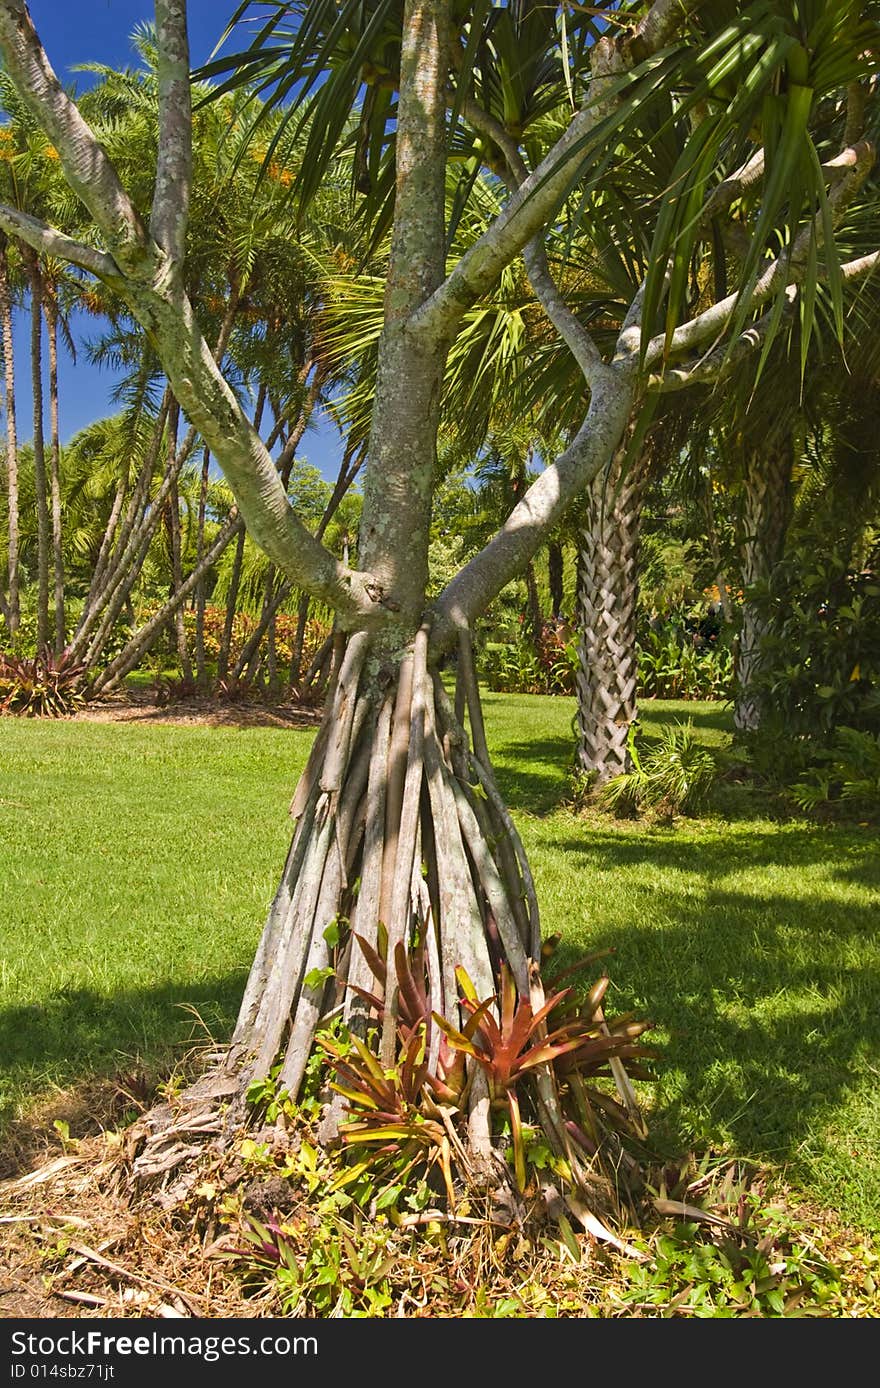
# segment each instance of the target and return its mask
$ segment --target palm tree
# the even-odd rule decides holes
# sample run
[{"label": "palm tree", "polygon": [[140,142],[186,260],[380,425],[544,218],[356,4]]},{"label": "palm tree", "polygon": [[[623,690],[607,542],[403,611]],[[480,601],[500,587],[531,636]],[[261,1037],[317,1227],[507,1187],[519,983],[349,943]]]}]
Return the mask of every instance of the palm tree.
[{"label": "palm tree", "polygon": [[6,621],[10,637],[14,638],[18,629],[20,613],[19,575],[19,505],[18,450],[15,403],[15,370],[12,325],[12,296],[10,280],[9,239],[4,232],[0,232],[0,337],[3,354],[6,422],[6,483],[8,550],[8,587]]},{"label": "palm tree", "polygon": [[50,456],[49,489],[51,508],[51,532],[55,636],[54,640],[56,655],[65,649],[66,637],[62,521],[61,449],[59,427],[58,364],[58,331],[59,319],[58,286],[48,267],[43,279],[43,307],[47,329],[49,377]]},{"label": "palm tree", "polygon": [[25,258],[30,287],[30,308],[31,326],[30,345],[33,410],[33,443],[35,498],[37,522],[37,645],[40,650],[49,645],[49,598],[50,524],[47,475],[45,461],[43,383],[42,374],[42,327],[43,279],[38,257],[32,252],[27,252]]},{"label": "palm tree", "polygon": [[[442,0],[345,6],[323,0],[283,7],[236,68],[292,100],[290,119],[303,121],[306,145],[298,190],[301,215],[354,126],[363,126],[365,156],[359,178],[373,235],[392,229],[356,572],[339,562],[292,513],[272,460],[205,346],[186,292],[183,263],[190,150],[178,137],[190,114],[184,15],[178,0],[157,0],[161,138],[149,235],[104,152],[49,83],[33,76],[43,59],[17,0],[0,0],[0,45],[16,85],[53,133],[69,179],[95,218],[103,249],[65,242],[70,258],[117,284],[134,316],[148,322],[174,393],[229,479],[253,537],[284,576],[335,607],[342,647],[324,726],[292,806],[298,829],[249,979],[226,1067],[198,1095],[222,1091],[239,1113],[253,1078],[266,1079],[281,1050],[280,1084],[297,1095],[322,1017],[338,1011],[366,1033],[368,1018],[352,985],[379,990],[376,1066],[393,1066],[408,995],[405,960],[431,995],[424,1055],[436,1067],[442,1022],[457,1029],[473,1007],[542,1008],[540,920],[530,871],[489,765],[470,653],[469,630],[488,603],[527,564],[585,486],[610,463],[641,398],[724,376],[729,360],[772,343],[791,303],[811,330],[820,276],[839,307],[841,282],[870,270],[878,251],[841,266],[834,223],[866,177],[873,150],[846,153],[837,173],[816,167],[809,150],[828,156],[816,110],[846,100],[846,87],[873,73],[876,33],[851,4],[820,6],[823,24],[810,35],[782,0],[731,16],[658,0],[617,40],[580,10],[560,42],[561,10],[540,6],[455,8]],[[586,417],[566,449],[542,470],[489,543],[455,576],[426,612],[427,561],[441,399],[449,350],[470,307],[494,291],[499,274],[523,252],[536,298],[578,362]],[[686,156],[655,219],[653,256],[608,353],[572,311],[544,262],[544,233],[580,200],[600,199],[604,172],[642,148],[659,154],[671,118],[690,127]],[[512,188],[503,208],[465,254],[447,263],[446,187],[450,109],[465,118],[464,166],[505,169]],[[547,1056],[509,1108],[514,1129],[525,1101],[557,1153],[573,1213],[597,1202],[596,1166],[575,1139]],[[735,203],[751,241],[732,297],[691,277],[692,251],[705,212],[725,218]],[[475,1163],[493,1159],[492,1096],[481,1059],[470,1055],[470,1082],[459,1126]],[[439,678],[436,662],[458,635],[469,738]],[[561,133],[549,118],[567,77],[583,104]],[[173,1124],[142,1160],[140,1171],[167,1171]],[[0,208],[0,223],[43,245],[50,234]],[[518,74],[537,64],[547,72],[526,107]],[[626,1055],[627,1045],[593,1009],[585,1022]],[[743,168],[760,154],[763,177],[748,198]],[[381,921],[388,931],[384,978],[371,978],[382,940]],[[615,1076],[625,1103],[633,1103],[617,1054]],[[357,934],[373,949],[357,954]]]}]

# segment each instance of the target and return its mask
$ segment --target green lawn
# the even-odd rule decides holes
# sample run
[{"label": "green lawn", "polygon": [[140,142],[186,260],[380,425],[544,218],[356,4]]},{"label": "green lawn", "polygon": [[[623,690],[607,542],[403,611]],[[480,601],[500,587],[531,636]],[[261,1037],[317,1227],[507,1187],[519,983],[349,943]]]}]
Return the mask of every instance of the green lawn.
[{"label": "green lawn", "polygon": [[[620,1008],[636,1007],[656,1020],[665,1055],[654,1096],[654,1142],[671,1151],[714,1144],[779,1166],[805,1194],[855,1224],[880,1227],[880,1044],[880,862],[874,829],[773,820],[762,803],[736,787],[727,788],[714,815],[668,828],[583,820],[557,807],[566,787],[573,706],[569,700],[486,695],[487,726],[501,782],[533,859],[544,910],[544,933],[560,930],[570,952],[613,944],[613,999]],[[9,1115],[50,1088],[130,1065],[132,1057],[161,1066],[192,1033],[191,1004],[218,1037],[228,1028],[284,854],[290,793],[313,734],[293,730],[180,727],[161,724],[37,723],[7,719],[0,723],[0,1100]],[[728,718],[717,706],[655,703],[641,711],[646,729],[672,717],[691,717],[705,742],[718,746],[728,740]]]}]

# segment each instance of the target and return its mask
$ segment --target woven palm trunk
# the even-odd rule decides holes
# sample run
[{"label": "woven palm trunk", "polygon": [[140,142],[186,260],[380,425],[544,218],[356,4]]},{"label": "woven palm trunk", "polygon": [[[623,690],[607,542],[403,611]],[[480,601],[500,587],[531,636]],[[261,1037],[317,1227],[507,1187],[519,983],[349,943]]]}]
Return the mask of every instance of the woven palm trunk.
[{"label": "woven palm trunk", "polygon": [[646,450],[624,470],[625,450],[619,450],[609,474],[597,477],[589,492],[586,520],[579,540],[577,609],[579,633],[579,668],[577,676],[578,765],[600,785],[629,768],[628,735],[636,714],[637,661],[636,640],[636,608],[638,592],[638,543],[648,455]]},{"label": "woven palm trunk", "polygon": [[762,661],[762,645],[768,633],[768,617],[763,608],[748,596],[750,587],[768,580],[774,566],[782,554],[791,508],[792,445],[790,438],[771,450],[752,449],[747,456],[744,474],[742,557],[742,582],[745,595],[742,610],[742,623],[737,655],[734,713],[735,726],[739,732],[755,731],[760,725],[762,714],[762,699],[756,684]]}]

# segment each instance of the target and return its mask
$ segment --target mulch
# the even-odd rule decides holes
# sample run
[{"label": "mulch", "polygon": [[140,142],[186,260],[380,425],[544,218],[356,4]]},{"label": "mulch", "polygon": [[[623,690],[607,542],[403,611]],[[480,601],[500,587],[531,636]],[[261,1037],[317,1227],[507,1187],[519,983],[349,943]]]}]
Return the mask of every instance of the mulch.
[{"label": "mulch", "polygon": [[254,701],[221,702],[205,697],[184,698],[167,704],[156,703],[154,695],[127,692],[124,696],[89,703],[78,711],[73,720],[84,722],[158,724],[239,728],[316,728],[321,721],[322,708],[297,703],[265,704]]}]

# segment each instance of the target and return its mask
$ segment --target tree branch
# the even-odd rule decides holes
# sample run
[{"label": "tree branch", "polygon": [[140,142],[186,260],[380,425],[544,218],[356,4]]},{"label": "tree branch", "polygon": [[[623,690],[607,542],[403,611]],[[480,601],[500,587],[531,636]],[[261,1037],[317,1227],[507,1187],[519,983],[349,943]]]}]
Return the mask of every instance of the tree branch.
[{"label": "tree branch", "polygon": [[[713,339],[717,340],[724,331],[737,309],[741,297],[735,291],[676,329],[667,348],[665,334],[658,334],[649,342],[644,357],[644,365],[650,367],[666,355],[692,350]],[[756,282],[749,300],[749,309],[758,308],[777,292],[782,277],[793,284],[800,282],[805,275],[805,259],[812,230],[822,244],[822,219],[818,213],[811,226],[804,227],[799,234],[788,257],[779,257],[770,263]],[[828,196],[834,220],[838,222],[875,162],[875,150],[869,142],[862,142],[851,149],[845,150],[833,162],[835,166],[850,170]]]},{"label": "tree branch", "polygon": [[[675,392],[697,384],[717,383],[725,379],[737,364],[763,343],[771,326],[773,315],[771,310],[746,328],[730,347],[722,344],[689,366],[673,367],[662,373],[650,376],[647,384],[650,389],[658,389],[663,393]],[[841,275],[847,283],[869,276],[880,264],[880,250],[841,264]],[[799,286],[794,282],[785,289],[787,303],[783,313],[790,314],[797,300]]]},{"label": "tree branch", "polygon": [[0,203],[0,226],[8,234],[24,242],[40,255],[59,258],[89,272],[107,283],[117,285],[122,278],[120,271],[112,257],[101,251],[83,244],[27,213]]},{"label": "tree branch", "polygon": [[57,152],[68,183],[88,209],[113,252],[118,265],[127,271],[142,262],[149,250],[147,233],[112,164],[75,105],[61,85],[46,56],[35,30],[24,0],[0,0],[0,42],[7,71],[22,100],[50,139]]},{"label": "tree branch", "polygon": [[[449,339],[466,309],[491,288],[502,271],[547,224],[565,195],[575,172],[575,161],[582,143],[606,115],[606,103],[595,97],[575,115],[564,133],[533,172],[526,178],[488,230],[467,251],[443,283],[409,319],[408,329],[413,336],[440,343]],[[656,0],[634,34],[615,40],[607,38],[602,41],[614,51],[615,61],[621,73],[635,63],[645,61],[666,45],[693,11],[697,9],[701,0]]]},{"label": "tree branch", "polygon": [[[539,233],[524,248],[522,253],[530,283],[548,318],[570,350],[588,384],[596,373],[605,369],[601,355],[591,336],[567,306],[550,270],[543,235]],[[498,121],[468,95],[462,103],[462,113],[475,130],[489,138],[503,153],[508,169],[508,185],[514,192],[528,179],[528,170],[516,142]]]},{"label": "tree branch", "polygon": [[636,384],[630,375],[607,370],[594,386],[586,418],[571,444],[533,483],[492,540],[453,579],[436,600],[431,649],[437,654],[451,646],[462,623],[470,625],[507,583],[520,574],[575,497],[608,464],[620,442],[630,416]]}]

